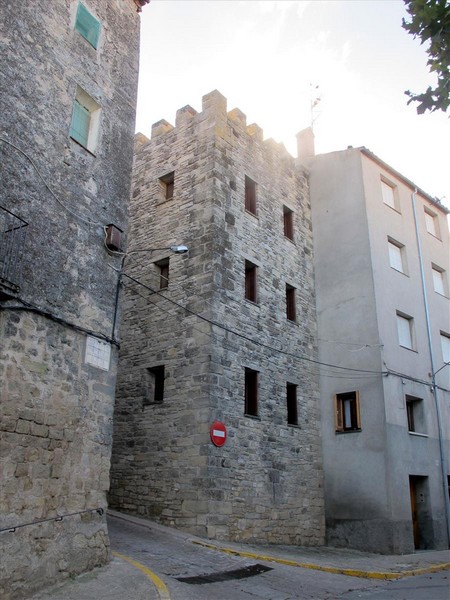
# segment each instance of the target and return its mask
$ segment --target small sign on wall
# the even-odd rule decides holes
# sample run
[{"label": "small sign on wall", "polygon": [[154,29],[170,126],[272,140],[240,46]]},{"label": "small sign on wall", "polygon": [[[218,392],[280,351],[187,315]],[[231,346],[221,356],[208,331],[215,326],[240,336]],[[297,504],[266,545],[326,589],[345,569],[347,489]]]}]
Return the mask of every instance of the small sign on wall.
[{"label": "small sign on wall", "polygon": [[88,335],[86,342],[85,363],[101,369],[108,371],[110,364],[111,348],[110,343]]},{"label": "small sign on wall", "polygon": [[221,447],[225,444],[227,436],[227,432],[225,424],[216,420],[211,426],[210,431],[210,435],[212,443],[217,447]]}]

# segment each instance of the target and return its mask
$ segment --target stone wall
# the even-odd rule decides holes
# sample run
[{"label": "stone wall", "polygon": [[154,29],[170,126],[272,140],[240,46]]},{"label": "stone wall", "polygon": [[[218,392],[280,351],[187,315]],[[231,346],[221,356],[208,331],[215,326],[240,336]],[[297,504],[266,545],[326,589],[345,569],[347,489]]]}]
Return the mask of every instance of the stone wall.
[{"label": "stone wall", "polygon": [[[312,362],[317,358],[313,280],[311,219],[307,177],[284,148],[271,140],[264,141],[260,127],[246,125],[245,115],[236,109],[227,114],[226,99],[216,91],[204,96],[201,114],[188,106],[178,111],[175,128],[163,120],[153,127],[151,141],[138,135],[130,216],[130,249],[163,248],[182,242],[190,248],[187,256],[170,255],[169,251],[129,254],[125,271],[140,283],[124,277],[125,312],[115,415],[110,504],[119,509],[156,518],[160,521],[210,538],[313,545],[323,543],[324,525],[317,372]],[[244,368],[259,371],[258,415],[244,415]],[[258,266],[258,302],[244,300],[245,260]],[[163,402],[150,403],[153,393],[148,369],[163,365],[165,369]],[[287,424],[286,382],[297,385],[298,425]],[[245,175],[257,183],[257,217],[244,210]],[[214,420],[223,421],[228,429],[228,440],[222,448],[214,447],[208,433]],[[286,319],[286,284],[296,288],[297,322]],[[159,291],[159,278],[154,262],[169,257],[169,286]],[[294,211],[294,243],[283,235],[283,205]],[[174,171],[174,198],[165,200],[162,177]]]},{"label": "stone wall", "polygon": [[[108,487],[117,351],[113,326],[116,310],[117,273],[112,267],[120,267],[120,257],[109,255],[104,244],[104,226],[113,223],[125,232],[127,225],[127,199],[129,195],[138,68],[139,20],[134,1],[86,0],[83,4],[101,24],[98,48],[94,48],[74,27],[78,0],[62,0],[22,3],[6,0],[0,4],[2,68],[0,75],[0,205],[28,223],[25,243],[21,248],[22,276],[12,283],[21,286],[12,295],[0,280],[1,358],[0,362],[2,486],[0,490],[2,571],[1,598],[23,597],[35,589],[106,562],[109,548],[105,518],[95,510],[105,508]],[[74,101],[80,87],[100,106],[99,133],[95,151],[89,151],[69,136]],[[86,345],[89,338],[112,354],[104,370],[86,362]],[[0,271],[4,259],[0,249]],[[0,208],[0,225],[5,213]],[[7,233],[1,229],[2,243]]]}]

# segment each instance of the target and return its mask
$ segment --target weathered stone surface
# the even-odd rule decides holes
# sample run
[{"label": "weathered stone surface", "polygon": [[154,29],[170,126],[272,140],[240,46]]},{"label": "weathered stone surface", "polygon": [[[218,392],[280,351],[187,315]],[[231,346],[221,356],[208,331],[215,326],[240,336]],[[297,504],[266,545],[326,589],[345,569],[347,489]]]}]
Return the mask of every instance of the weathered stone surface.
[{"label": "weathered stone surface", "polygon": [[[120,257],[108,255],[104,243],[104,226],[113,223],[126,231],[131,169],[138,61],[139,21],[133,0],[90,0],[83,3],[102,24],[97,50],[74,29],[78,0],[37,0],[25,3],[3,0],[0,5],[2,67],[0,73],[0,236],[5,236],[3,207],[28,223],[23,252],[23,272],[17,297],[4,296],[4,280],[0,278],[0,490],[0,528],[19,527],[1,534],[0,596],[4,599],[22,598],[35,589],[103,563],[108,559],[109,545],[104,517],[95,512],[39,523],[35,521],[106,506],[112,427],[117,351],[113,346],[109,371],[85,364],[86,333],[112,338],[117,273],[107,265],[120,266]],[[95,155],[69,137],[76,87],[84,89],[101,107],[100,129]],[[0,255],[0,274],[3,278],[4,255]]]},{"label": "weathered stone surface", "polygon": [[[216,91],[204,96],[202,113],[189,112],[189,118],[178,118],[176,128],[158,124],[156,136],[143,144],[138,138],[131,206],[130,250],[162,248],[181,243],[189,246],[189,255],[169,255],[168,251],[129,255],[125,271],[145,285],[124,278],[125,314],[115,414],[110,502],[113,507],[151,517],[198,534],[216,538],[295,544],[320,544],[325,539],[317,375],[309,360],[317,358],[310,203],[307,177],[284,148],[272,142],[262,142],[262,131],[255,125],[248,131],[243,114],[237,109],[227,116],[226,99]],[[259,371],[259,408],[257,417],[244,416],[244,367]],[[258,265],[258,303],[244,300],[245,260]],[[148,369],[165,366],[164,401],[148,405],[152,395]],[[297,384],[299,426],[287,425],[286,382]],[[245,175],[257,183],[257,217],[245,211],[244,202]],[[229,437],[222,449],[212,445],[208,431],[213,420],[225,421]],[[286,319],[286,283],[296,288],[297,321]],[[169,257],[169,286],[158,293],[159,275],[154,262]],[[294,212],[294,243],[283,235],[283,205]],[[166,201],[160,178],[174,171],[174,197]]]}]

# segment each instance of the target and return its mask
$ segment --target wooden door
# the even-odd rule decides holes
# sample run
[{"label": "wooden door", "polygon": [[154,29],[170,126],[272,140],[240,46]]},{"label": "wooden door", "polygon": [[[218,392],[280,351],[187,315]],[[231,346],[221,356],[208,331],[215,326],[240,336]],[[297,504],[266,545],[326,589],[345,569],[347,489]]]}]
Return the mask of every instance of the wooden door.
[{"label": "wooden door", "polygon": [[418,517],[417,510],[417,492],[416,483],[413,477],[409,477],[410,488],[411,508],[413,529],[414,545],[415,549],[420,549],[420,530]]}]

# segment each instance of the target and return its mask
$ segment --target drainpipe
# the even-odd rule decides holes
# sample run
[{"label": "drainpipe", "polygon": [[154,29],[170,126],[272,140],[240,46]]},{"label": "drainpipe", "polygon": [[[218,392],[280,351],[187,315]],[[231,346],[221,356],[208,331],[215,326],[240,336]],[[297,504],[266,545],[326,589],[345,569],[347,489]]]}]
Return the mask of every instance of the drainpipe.
[{"label": "drainpipe", "polygon": [[429,312],[425,281],[421,241],[420,239],[416,208],[416,201],[417,187],[411,195],[415,226],[422,287],[429,349],[431,369],[432,385],[433,394],[437,419],[440,456],[441,470],[442,474],[443,496],[447,526],[447,534],[448,546],[450,546],[450,511],[448,495],[447,473],[444,448],[442,428],[442,420],[439,402],[437,393],[436,378],[431,332]]}]

